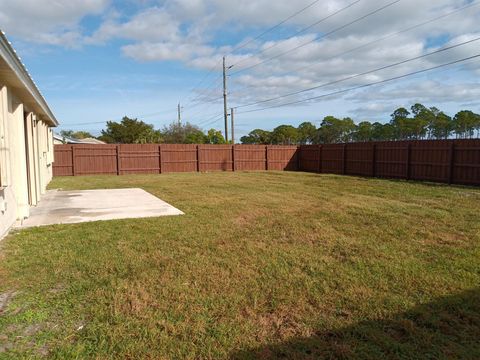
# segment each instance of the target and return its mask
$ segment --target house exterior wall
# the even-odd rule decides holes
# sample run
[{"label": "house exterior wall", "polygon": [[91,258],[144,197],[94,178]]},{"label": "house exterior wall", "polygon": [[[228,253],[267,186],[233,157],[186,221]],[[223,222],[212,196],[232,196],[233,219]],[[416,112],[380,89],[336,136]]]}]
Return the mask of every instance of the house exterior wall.
[{"label": "house exterior wall", "polygon": [[25,105],[20,101],[11,88],[0,84],[0,226],[0,239],[16,221],[23,220],[29,216],[29,207],[37,205],[41,195],[45,193],[48,184],[52,178],[53,152],[53,133],[47,123],[38,118],[36,114],[28,111]]}]

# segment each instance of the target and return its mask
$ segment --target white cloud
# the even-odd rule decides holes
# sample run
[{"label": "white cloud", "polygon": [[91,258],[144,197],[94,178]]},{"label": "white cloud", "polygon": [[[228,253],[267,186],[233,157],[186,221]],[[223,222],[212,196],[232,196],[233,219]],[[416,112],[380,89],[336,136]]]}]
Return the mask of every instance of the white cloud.
[{"label": "white cloud", "polygon": [[[231,50],[311,3],[311,0],[283,1],[259,0],[201,0],[139,1],[127,0],[136,10],[129,14],[119,4],[104,0],[36,1],[0,0],[0,22],[8,31],[28,41],[57,45],[102,45],[114,39],[122,40],[121,50],[124,55],[138,61],[180,61],[190,68],[208,70],[218,65],[222,55],[228,54],[228,64],[236,64],[232,72],[258,64],[250,70],[233,76],[229,80],[233,101],[238,105],[269,98],[330,82],[424,54],[440,47],[444,41],[453,44],[478,36],[478,19],[480,15],[480,5],[446,18],[390,37],[383,41],[375,41],[468,4],[470,0],[403,0],[368,18],[342,29],[344,25],[386,4],[390,1],[360,1],[346,10],[295,36],[287,37],[350,4],[355,0],[324,0],[287,22],[280,30],[254,41],[233,54],[229,54]],[[447,102],[471,101],[480,95],[473,84],[458,75],[451,83],[449,90],[435,88],[440,84],[419,81],[413,86],[396,88],[388,87],[388,91],[368,91],[355,97],[343,96],[349,102],[361,101],[370,105],[358,107],[358,112],[368,114],[385,109],[385,101],[414,98]],[[478,42],[443,53],[304,94],[293,96],[281,101],[290,101],[380,80],[472,55],[478,50]],[[88,36],[79,24],[85,15],[103,16],[103,23]],[[479,75],[480,67],[472,63],[464,67],[463,73]],[[275,59],[269,59],[297,47],[298,49]],[[356,51],[351,50],[371,42],[375,42]],[[231,38],[237,39],[236,43],[224,45]],[[211,90],[205,90],[205,97],[210,96]]]},{"label": "white cloud", "polygon": [[106,9],[111,0],[51,0],[47,1],[33,0],[0,0],[0,23],[3,30],[10,34],[18,37],[24,40],[38,43],[71,47],[79,46],[82,36],[79,27],[80,20],[87,15],[99,15]]},{"label": "white cloud", "polygon": [[167,61],[175,60],[184,61],[196,56],[204,56],[209,55],[214,51],[210,48],[211,47],[191,44],[178,44],[169,42],[155,43],[144,42],[130,45],[122,46],[122,50],[126,56],[142,61],[158,60]]},{"label": "white cloud", "polygon": [[88,43],[100,43],[105,42],[113,38],[120,38],[139,41],[140,42],[156,42],[160,41],[177,42],[181,39],[179,28],[181,24],[168,13],[157,7],[152,7],[137,14],[128,21],[121,23],[116,19],[108,20],[100,26],[100,28],[90,37],[85,41]]}]

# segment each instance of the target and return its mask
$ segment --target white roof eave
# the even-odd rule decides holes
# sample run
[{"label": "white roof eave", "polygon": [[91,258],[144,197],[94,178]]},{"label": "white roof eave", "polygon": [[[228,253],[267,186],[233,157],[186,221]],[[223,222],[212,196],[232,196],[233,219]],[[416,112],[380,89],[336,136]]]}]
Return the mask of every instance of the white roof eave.
[{"label": "white roof eave", "polygon": [[4,32],[0,30],[0,55],[8,65],[14,73],[15,75],[43,111],[43,116],[54,126],[58,126],[59,124],[44,98],[22,62],[16,53],[11,44],[6,37]]}]

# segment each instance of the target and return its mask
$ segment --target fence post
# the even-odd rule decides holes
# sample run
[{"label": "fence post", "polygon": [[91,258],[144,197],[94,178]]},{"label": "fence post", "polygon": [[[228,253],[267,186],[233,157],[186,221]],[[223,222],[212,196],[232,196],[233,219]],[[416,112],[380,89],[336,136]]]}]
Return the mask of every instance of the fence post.
[{"label": "fence post", "polygon": [[72,176],[76,176],[75,161],[75,146],[73,145],[71,146],[72,152]]},{"label": "fence post", "polygon": [[300,171],[301,169],[301,154],[302,148],[301,146],[297,146],[297,150],[296,153],[297,157],[296,166],[297,167],[296,171]]},{"label": "fence post", "polygon": [[[232,171],[234,172],[236,171],[235,156],[235,146],[236,145],[232,144]],[[232,131],[233,133],[233,128]]]},{"label": "fence post", "polygon": [[160,144],[158,148],[159,156],[159,174],[162,174],[163,170],[162,157],[162,147]]},{"label": "fence post", "polygon": [[319,145],[319,153],[318,168],[318,172],[321,173],[322,173],[322,163],[323,159],[322,158],[322,154],[323,146],[321,145]]},{"label": "fence post", "polygon": [[268,145],[266,145],[265,148],[265,170],[269,171],[269,162],[268,151],[269,153]]},{"label": "fence post", "polygon": [[407,148],[406,166],[406,179],[409,180],[410,180],[411,176],[411,143],[408,143]]},{"label": "fence post", "polygon": [[376,144],[372,144],[372,177],[375,177],[376,175]]},{"label": "fence post", "polygon": [[342,174],[344,175],[346,174],[347,160],[346,144],[343,144],[342,151],[342,159],[343,157],[342,164]]},{"label": "fence post", "polygon": [[116,145],[116,158],[117,172],[117,176],[120,175],[120,158],[119,145]]},{"label": "fence post", "polygon": [[196,158],[197,172],[200,172],[200,149],[198,144],[196,147]]},{"label": "fence post", "polygon": [[455,145],[454,141],[451,141],[450,145],[449,154],[449,159],[448,178],[448,184],[452,184],[453,182],[454,170],[455,158],[454,153],[455,149]]}]

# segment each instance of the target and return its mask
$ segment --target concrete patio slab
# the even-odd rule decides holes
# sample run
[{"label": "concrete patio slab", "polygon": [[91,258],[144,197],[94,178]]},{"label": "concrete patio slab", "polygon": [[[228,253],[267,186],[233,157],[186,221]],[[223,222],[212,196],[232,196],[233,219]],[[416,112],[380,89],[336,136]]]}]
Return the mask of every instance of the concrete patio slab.
[{"label": "concrete patio slab", "polygon": [[42,198],[42,200],[37,207],[31,209],[30,217],[17,227],[23,228],[57,224],[67,224],[106,220],[140,218],[179,215],[185,214],[183,212],[145,191],[138,188],[132,188],[128,189],[89,190],[75,191],[61,191],[55,190],[49,191]]}]

